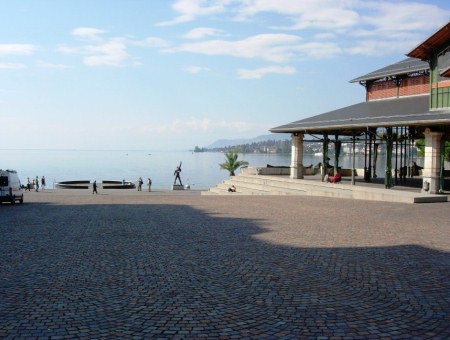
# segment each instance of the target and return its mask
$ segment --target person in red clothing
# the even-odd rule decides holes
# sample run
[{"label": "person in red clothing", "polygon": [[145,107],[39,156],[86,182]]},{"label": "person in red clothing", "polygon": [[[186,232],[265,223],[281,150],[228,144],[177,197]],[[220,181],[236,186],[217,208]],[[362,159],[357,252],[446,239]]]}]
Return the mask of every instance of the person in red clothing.
[{"label": "person in red clothing", "polygon": [[335,173],[337,174],[331,177],[329,177],[328,181],[334,183],[340,182],[342,177],[340,173]]}]

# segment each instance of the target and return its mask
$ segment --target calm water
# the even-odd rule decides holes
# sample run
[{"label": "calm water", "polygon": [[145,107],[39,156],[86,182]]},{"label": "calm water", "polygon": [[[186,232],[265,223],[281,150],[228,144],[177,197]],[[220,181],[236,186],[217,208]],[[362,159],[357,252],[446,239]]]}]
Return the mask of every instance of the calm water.
[{"label": "calm water", "polygon": [[[47,180],[47,188],[52,188],[55,182],[66,180],[87,180],[100,182],[104,180],[129,180],[136,182],[139,177],[143,177],[145,184],[148,177],[152,178],[153,188],[169,189],[173,182],[173,173],[177,165],[182,161],[182,170],[181,177],[184,184],[190,184],[192,189],[207,189],[228,178],[228,171],[220,170],[218,164],[224,162],[224,155],[220,153],[207,152],[203,153],[194,153],[187,151],[120,151],[52,150],[0,150],[0,169],[13,169],[17,170],[22,183],[26,183],[27,177],[31,178],[45,176]],[[239,154],[239,159],[248,161],[252,167],[271,165],[290,165],[290,154]],[[315,164],[322,161],[321,156],[304,155],[304,165]],[[352,157],[343,155],[340,159],[340,164],[344,167],[351,167]],[[384,158],[380,156],[377,163],[377,174],[384,174]],[[356,168],[364,168],[364,157],[358,156],[356,160]],[[332,164],[334,157],[330,157]]]}]

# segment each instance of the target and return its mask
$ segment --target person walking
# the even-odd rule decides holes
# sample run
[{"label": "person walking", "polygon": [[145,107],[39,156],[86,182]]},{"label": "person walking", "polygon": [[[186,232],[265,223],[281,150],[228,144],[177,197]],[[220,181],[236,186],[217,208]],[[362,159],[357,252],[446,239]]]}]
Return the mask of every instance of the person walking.
[{"label": "person walking", "polygon": [[97,185],[96,180],[94,180],[93,185],[93,194],[96,193],[94,194],[98,194],[97,189]]},{"label": "person walking", "polygon": [[38,192],[39,190],[39,180],[38,176],[36,176],[35,185],[35,191]]},{"label": "person walking", "polygon": [[45,190],[46,182],[45,178],[43,175],[41,178],[41,186],[42,190]]},{"label": "person walking", "polygon": [[148,177],[147,183],[148,187],[148,191],[151,192],[151,190],[152,180],[149,178]]}]

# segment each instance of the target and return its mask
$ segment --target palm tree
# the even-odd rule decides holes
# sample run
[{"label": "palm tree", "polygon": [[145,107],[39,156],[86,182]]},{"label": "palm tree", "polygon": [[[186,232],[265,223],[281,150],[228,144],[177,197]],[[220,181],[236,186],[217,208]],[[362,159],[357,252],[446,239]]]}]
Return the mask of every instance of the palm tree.
[{"label": "palm tree", "polygon": [[226,161],[223,163],[219,164],[220,168],[225,170],[229,170],[230,176],[235,176],[235,171],[239,168],[243,166],[247,166],[249,163],[246,161],[239,161],[237,160],[238,156],[239,155],[233,152],[226,152],[225,155]]}]

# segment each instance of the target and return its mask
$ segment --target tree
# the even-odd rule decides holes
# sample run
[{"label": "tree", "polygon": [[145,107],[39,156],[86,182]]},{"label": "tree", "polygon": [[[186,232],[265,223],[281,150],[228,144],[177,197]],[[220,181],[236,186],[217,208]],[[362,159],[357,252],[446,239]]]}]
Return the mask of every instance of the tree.
[{"label": "tree", "polygon": [[[418,153],[418,155],[423,157],[425,153],[425,141],[424,139],[420,139],[416,141],[416,145]],[[445,161],[450,161],[450,141],[445,141],[444,148],[445,148],[444,153],[444,157]]]},{"label": "tree", "polygon": [[219,165],[221,169],[228,170],[230,174],[230,176],[235,176],[235,171],[241,167],[243,166],[247,166],[249,163],[246,161],[238,161],[238,154],[233,152],[228,152],[226,153],[225,154],[225,162],[220,164]]}]

